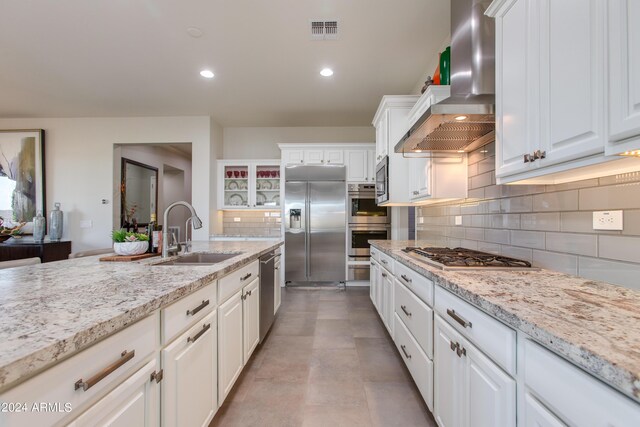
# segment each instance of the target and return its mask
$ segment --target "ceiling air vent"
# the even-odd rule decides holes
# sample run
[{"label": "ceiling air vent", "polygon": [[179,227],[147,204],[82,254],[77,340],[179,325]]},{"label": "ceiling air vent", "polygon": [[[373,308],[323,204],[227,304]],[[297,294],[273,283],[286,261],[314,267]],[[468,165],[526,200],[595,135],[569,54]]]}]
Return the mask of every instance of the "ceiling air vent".
[{"label": "ceiling air vent", "polygon": [[336,40],[338,37],[338,21],[336,20],[325,21],[319,20],[311,20],[311,40]]}]

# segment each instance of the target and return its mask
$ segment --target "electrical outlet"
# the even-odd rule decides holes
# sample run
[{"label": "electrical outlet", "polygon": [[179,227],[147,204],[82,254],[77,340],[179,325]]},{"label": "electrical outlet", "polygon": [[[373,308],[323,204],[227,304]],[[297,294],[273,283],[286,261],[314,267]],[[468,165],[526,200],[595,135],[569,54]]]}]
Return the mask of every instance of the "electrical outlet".
[{"label": "electrical outlet", "polygon": [[86,229],[88,228],[92,228],[92,220],[81,220],[80,223],[80,228]]},{"label": "electrical outlet", "polygon": [[462,225],[462,216],[455,216],[454,222],[455,220],[455,225],[458,226]]},{"label": "electrical outlet", "polygon": [[623,230],[623,210],[619,210],[615,211],[593,211],[593,230]]}]

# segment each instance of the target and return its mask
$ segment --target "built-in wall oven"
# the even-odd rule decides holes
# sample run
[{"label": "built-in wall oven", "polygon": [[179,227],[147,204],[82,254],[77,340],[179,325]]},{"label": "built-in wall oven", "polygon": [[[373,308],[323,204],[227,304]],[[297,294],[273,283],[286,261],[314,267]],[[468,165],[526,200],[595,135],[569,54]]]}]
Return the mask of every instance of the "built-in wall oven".
[{"label": "built-in wall oven", "polygon": [[390,211],[387,207],[377,206],[376,198],[375,185],[371,184],[350,184],[348,188],[348,220],[349,224],[390,224]]},{"label": "built-in wall oven", "polygon": [[363,224],[359,225],[350,223],[347,235],[348,281],[368,281],[370,278],[370,247],[369,240],[390,240],[391,224]]},{"label": "built-in wall oven", "polygon": [[348,280],[369,280],[370,254],[370,240],[390,240],[391,226],[390,208],[376,205],[376,187],[371,184],[350,184],[348,195],[348,218],[347,247]]}]

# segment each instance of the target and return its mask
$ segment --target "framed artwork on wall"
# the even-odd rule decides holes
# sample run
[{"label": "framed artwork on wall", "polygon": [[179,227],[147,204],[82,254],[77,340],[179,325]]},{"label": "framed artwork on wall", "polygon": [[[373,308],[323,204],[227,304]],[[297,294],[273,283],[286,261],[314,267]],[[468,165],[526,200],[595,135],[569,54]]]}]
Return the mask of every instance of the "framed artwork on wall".
[{"label": "framed artwork on wall", "polygon": [[16,225],[26,223],[23,231],[28,233],[37,211],[42,211],[45,216],[45,173],[44,150],[44,130],[40,129],[32,130],[0,130],[0,215],[3,219],[5,226]]}]

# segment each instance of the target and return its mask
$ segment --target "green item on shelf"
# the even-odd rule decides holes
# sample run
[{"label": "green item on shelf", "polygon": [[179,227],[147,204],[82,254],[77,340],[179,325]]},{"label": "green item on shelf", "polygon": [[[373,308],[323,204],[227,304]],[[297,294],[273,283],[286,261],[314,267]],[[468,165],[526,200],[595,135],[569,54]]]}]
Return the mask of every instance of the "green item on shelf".
[{"label": "green item on shelf", "polygon": [[440,85],[450,85],[450,57],[451,51],[449,45],[442,53],[440,56]]}]

